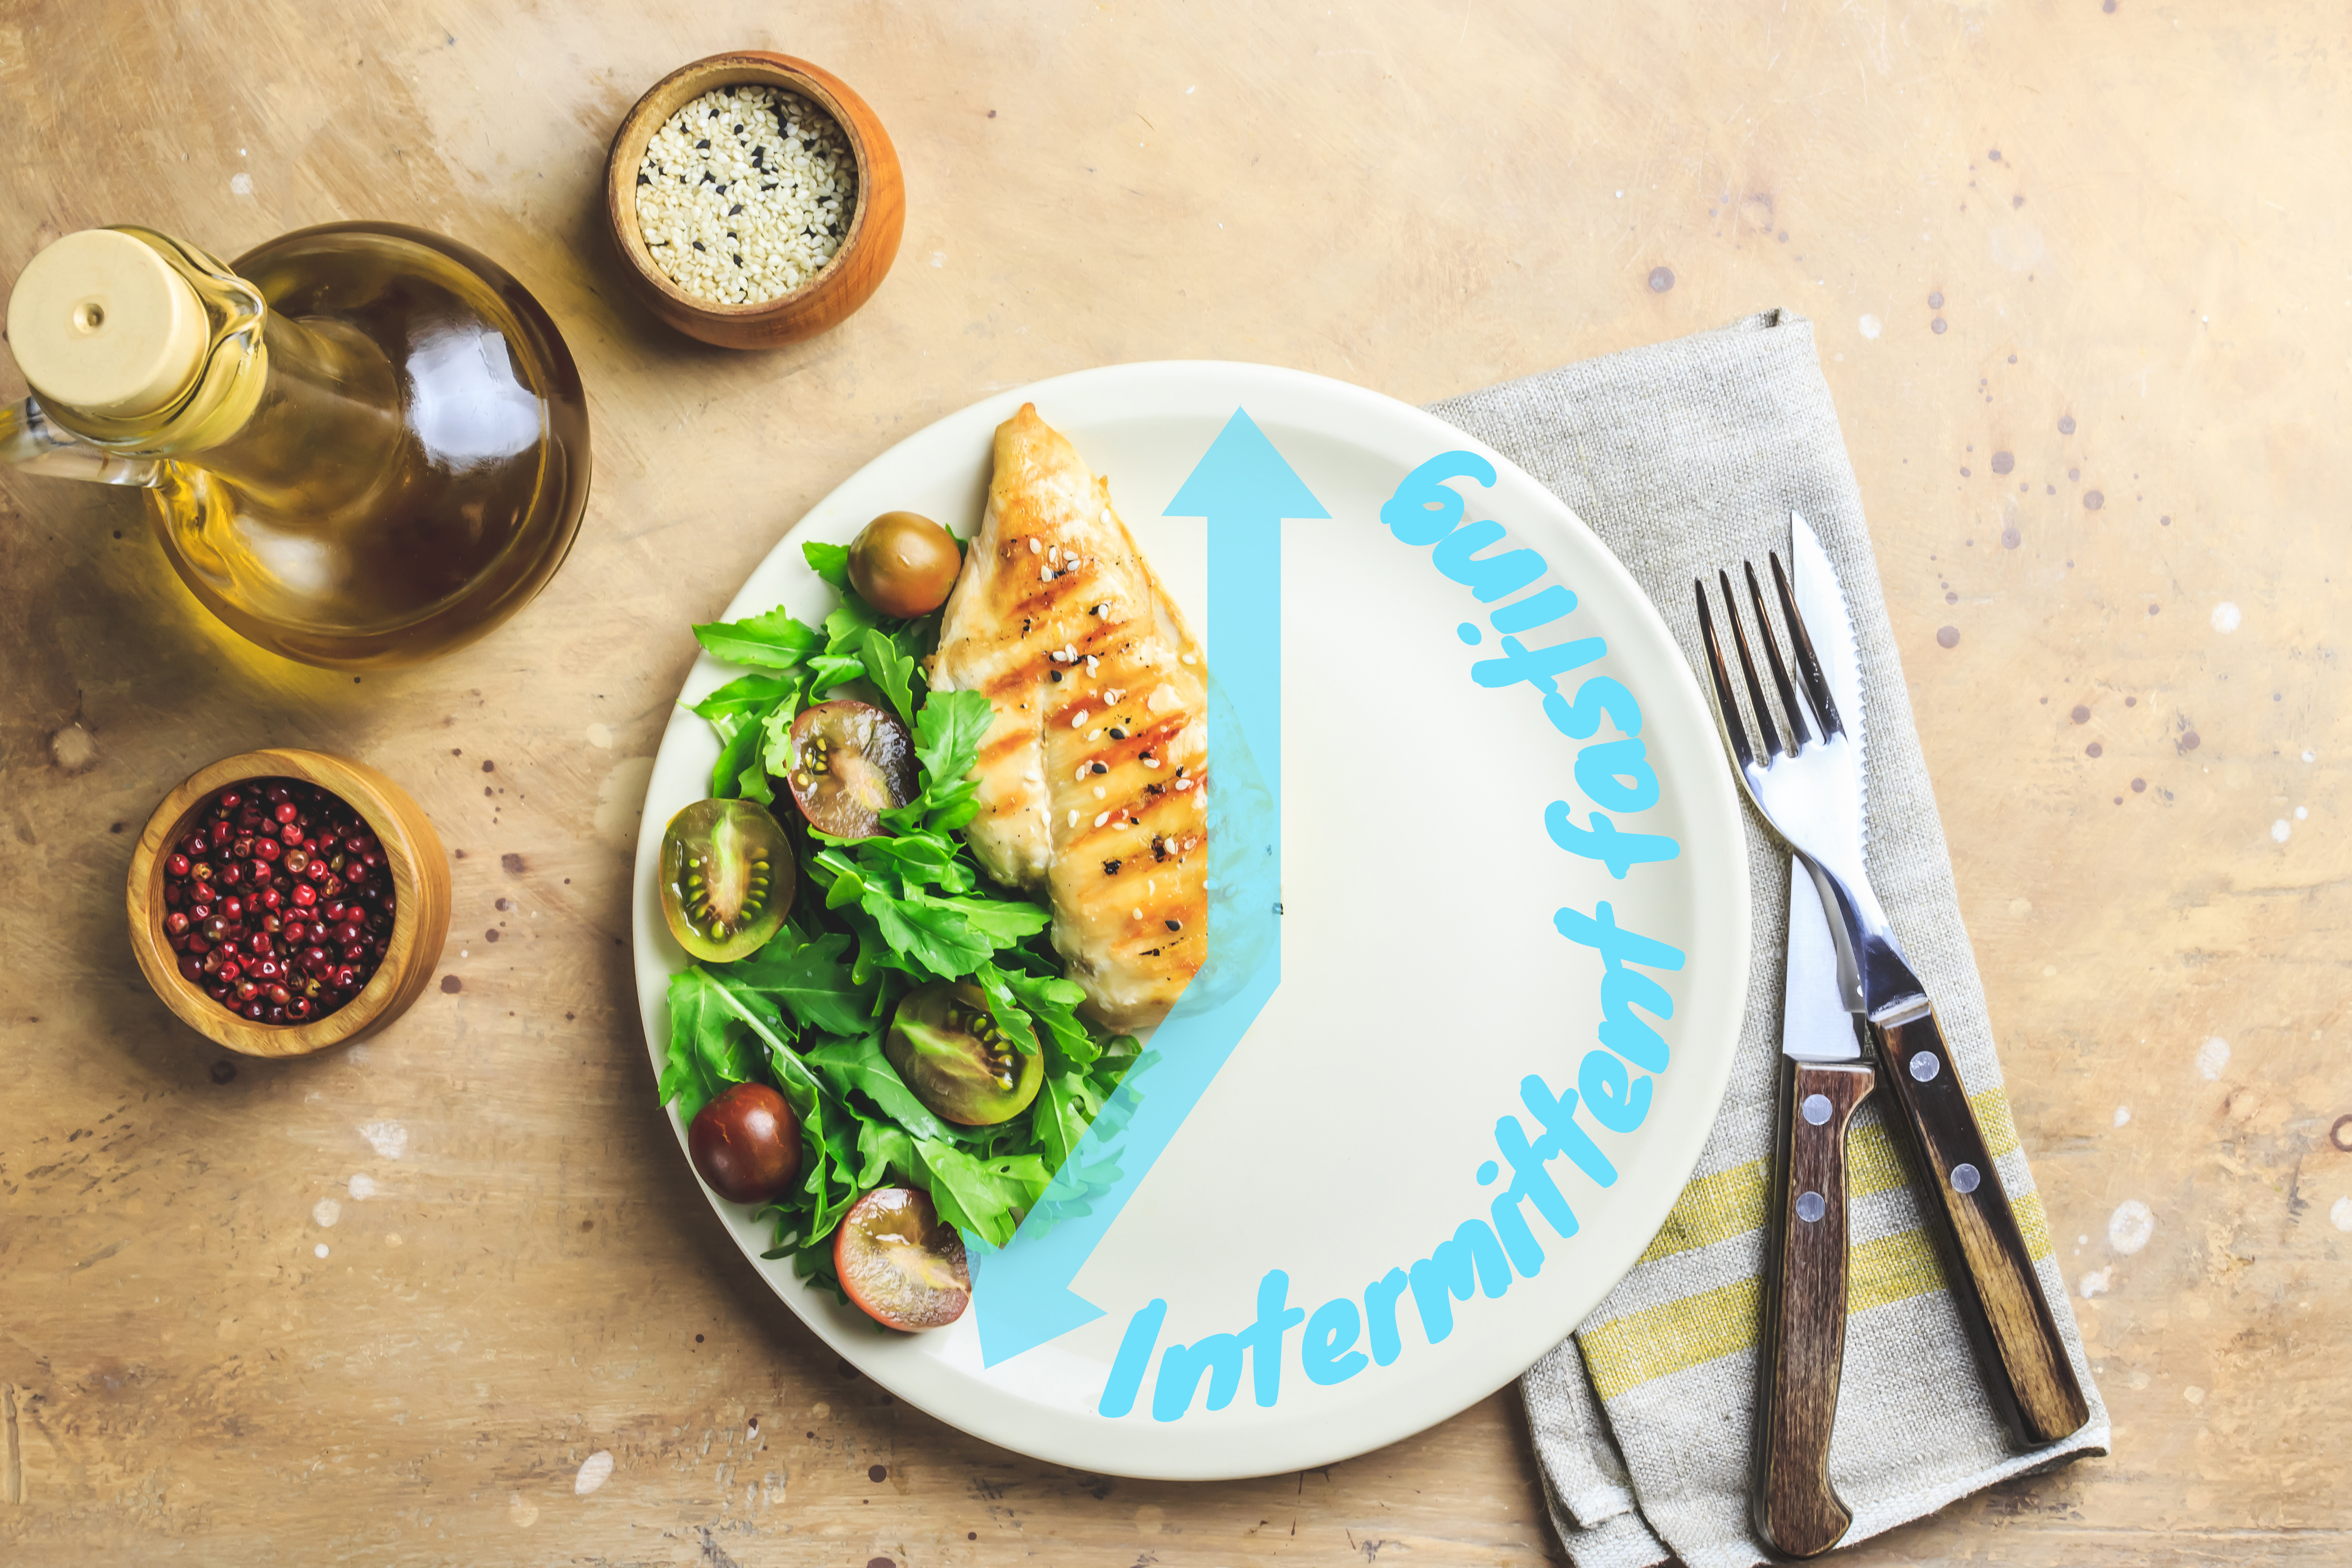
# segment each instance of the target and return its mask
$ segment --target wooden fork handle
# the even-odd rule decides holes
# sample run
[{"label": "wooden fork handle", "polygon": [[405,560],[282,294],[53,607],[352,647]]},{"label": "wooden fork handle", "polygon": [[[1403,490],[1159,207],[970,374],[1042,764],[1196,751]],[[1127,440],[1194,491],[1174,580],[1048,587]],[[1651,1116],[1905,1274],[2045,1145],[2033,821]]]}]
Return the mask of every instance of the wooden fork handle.
[{"label": "wooden fork handle", "polygon": [[1852,1114],[1871,1092],[1875,1071],[1870,1065],[1806,1063],[1782,1058],[1778,1147],[1769,1226],[1772,1251],[1764,1279],[1764,1321],[1759,1353],[1759,1394],[1751,1514],[1758,1531],[1775,1550],[1792,1558],[1812,1558],[1839,1543],[1853,1520],[1830,1481],[1827,1460],[1839,1396],[1846,1320],[1848,1271],[1844,1139]]},{"label": "wooden fork handle", "polygon": [[1970,1337],[1992,1402],[2021,1445],[2041,1447],[2081,1429],[2088,1418],[2087,1405],[2000,1178],[1931,1007],[1914,1016],[1870,1030],[1921,1176],[1923,1204],[1942,1250],[1953,1298]]}]

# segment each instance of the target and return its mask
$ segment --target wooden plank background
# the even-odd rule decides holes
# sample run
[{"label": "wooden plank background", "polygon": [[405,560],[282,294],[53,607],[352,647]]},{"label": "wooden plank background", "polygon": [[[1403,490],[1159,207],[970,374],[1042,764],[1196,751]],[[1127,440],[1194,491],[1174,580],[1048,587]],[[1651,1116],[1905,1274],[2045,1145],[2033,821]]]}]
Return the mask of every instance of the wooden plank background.
[{"label": "wooden plank background", "polygon": [[[1559,6],[1542,3],[705,5],[20,0],[0,11],[0,277],[72,228],[142,221],[227,254],[304,223],[372,216],[442,229],[509,266],[563,324],[593,399],[596,490],[577,551],[545,595],[490,640],[435,666],[361,682],[284,665],[225,641],[166,571],[131,493],[0,475],[0,1554],[11,1563],[1221,1563],[1554,1561],[1523,1417],[1507,1393],[1415,1439],[1331,1469],[1229,1486],[1141,1485],[1037,1465],[959,1436],[853,1376],[770,1298],[713,1225],[656,1110],[627,968],[625,865],[652,751],[706,617],[807,505],[896,438],[987,392],[1094,363],[1170,356],[1255,359],[1337,375],[1416,402],[1782,305],[1813,319],[1860,479],[2015,1099],[2116,1428],[2114,1458],[2008,1485],[1849,1553],[1855,1563],[2324,1563],[2347,1558],[2352,1142],[2346,992],[2346,515],[2347,15],[2341,5],[2044,3]],[[372,1047],[287,1064],[226,1060],[173,1023],[130,964],[120,892],[134,830],[172,782],[218,754],[297,742],[364,757],[404,780],[464,855],[442,990]],[[604,140],[635,96],[677,63],[743,45],[807,56],[851,81],[890,126],[908,169],[907,244],[881,294],[833,335],[766,356],[712,352],[674,337],[625,300],[596,209]],[[587,1495],[574,1478],[600,1449],[616,1468]]]}]

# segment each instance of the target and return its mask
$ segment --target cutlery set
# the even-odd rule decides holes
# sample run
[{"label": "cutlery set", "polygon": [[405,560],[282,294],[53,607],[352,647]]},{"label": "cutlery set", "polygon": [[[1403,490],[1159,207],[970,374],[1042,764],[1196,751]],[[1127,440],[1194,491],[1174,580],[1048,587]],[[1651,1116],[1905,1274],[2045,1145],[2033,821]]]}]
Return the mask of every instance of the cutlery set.
[{"label": "cutlery set", "polygon": [[[1758,1531],[1780,1552],[1803,1559],[1838,1545],[1853,1520],[1830,1481],[1828,1461],[1843,1352],[1847,1296],[1845,1136],[1852,1115],[1883,1082],[1918,1182],[1927,1221],[1993,1405],[2021,1446],[2047,1446],[2082,1427],[2089,1412],[2008,1196],[1923,984],[1908,963],[1866,875],[1863,706],[1858,643],[1832,565],[1810,526],[1791,512],[1791,572],[1773,554],[1769,566],[1782,633],[1753,564],[1740,568],[1756,632],[1752,642],[1730,572],[1717,574],[1720,617],[1703,578],[1694,584],[1717,715],[1742,787],[1763,818],[1792,848],[1789,948],[1759,1380],[1751,1510]],[[1736,684],[1723,646],[1727,636],[1739,674]]]}]

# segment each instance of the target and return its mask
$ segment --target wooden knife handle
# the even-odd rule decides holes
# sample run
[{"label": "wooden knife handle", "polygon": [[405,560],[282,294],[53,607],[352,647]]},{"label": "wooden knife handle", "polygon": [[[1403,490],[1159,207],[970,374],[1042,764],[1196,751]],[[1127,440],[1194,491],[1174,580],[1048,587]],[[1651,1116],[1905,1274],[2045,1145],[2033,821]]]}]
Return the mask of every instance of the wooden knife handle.
[{"label": "wooden knife handle", "polygon": [[1853,1518],[1830,1484],[1828,1458],[1839,1394],[1846,1322],[1848,1275],[1845,1141],[1850,1116],[1871,1092],[1875,1071],[1866,1064],[1805,1064],[1783,1058],[1775,1187],[1769,1226],[1772,1251],[1764,1279],[1764,1321],[1759,1356],[1759,1397],[1751,1512],[1759,1535],[1788,1557],[1811,1558],[1838,1544]]},{"label": "wooden knife handle", "polygon": [[1923,1203],[1943,1251],[1952,1295],[1973,1343],[1991,1400],[2021,1445],[2040,1447],[2081,1429],[2088,1418],[2087,1405],[2002,1183],[1931,1008],[1907,1020],[1869,1027],[1920,1172]]}]

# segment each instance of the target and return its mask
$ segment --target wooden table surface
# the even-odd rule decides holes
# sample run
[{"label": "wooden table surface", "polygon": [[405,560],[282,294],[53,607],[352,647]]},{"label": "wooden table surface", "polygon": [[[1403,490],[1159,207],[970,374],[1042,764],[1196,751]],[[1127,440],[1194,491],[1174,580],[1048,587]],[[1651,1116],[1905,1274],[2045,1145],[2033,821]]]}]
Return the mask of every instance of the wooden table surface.
[{"label": "wooden table surface", "polygon": [[[990,391],[1103,363],[1192,355],[1293,364],[1418,402],[1780,305],[1811,317],[1865,499],[2015,1101],[2116,1427],[2114,1457],[2004,1486],[1847,1553],[1855,1563],[2339,1563],[2351,1555],[2352,1085],[2344,1064],[2352,838],[2335,814],[2346,766],[2347,256],[2343,152],[2352,140],[2341,6],[2105,4],[1586,6],[1480,0],[1320,6],[1090,5],[226,4],[22,0],[0,11],[0,278],[64,231],[137,220],[230,254],[290,226],[367,216],[436,227],[501,259],[555,314],[591,389],[596,488],[577,550],[543,597],[486,642],[429,668],[354,682],[232,647],[170,576],[130,492],[0,475],[0,1548],[8,1563],[1182,1563],[1558,1561],[1517,1399],[1507,1391],[1417,1438],[1329,1469],[1226,1486],[1139,1484],[1042,1466],[961,1436],[854,1375],[768,1294],[713,1222],[656,1108],[627,962],[627,867],[651,753],[706,618],[809,504],[898,437]],[[171,784],[212,757],[272,742],[362,756],[402,779],[463,856],[443,987],[372,1046],[289,1063],[226,1058],[174,1023],[131,965],[121,891],[135,829]],[[866,310],[819,342],[761,356],[702,350],[625,302],[595,207],[604,141],[635,96],[677,63],[743,45],[804,55],[852,82],[894,132],[910,210],[898,266]],[[615,1468],[586,1495],[574,1479],[596,1451]]]}]

